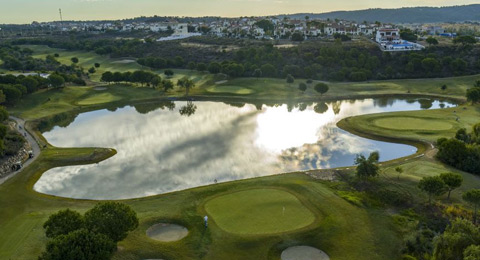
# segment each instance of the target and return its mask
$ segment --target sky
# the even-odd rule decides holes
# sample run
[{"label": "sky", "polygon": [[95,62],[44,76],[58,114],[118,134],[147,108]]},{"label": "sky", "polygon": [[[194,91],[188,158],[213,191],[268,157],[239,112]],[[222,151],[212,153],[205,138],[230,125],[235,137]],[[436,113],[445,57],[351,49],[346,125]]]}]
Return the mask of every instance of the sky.
[{"label": "sky", "polygon": [[30,23],[34,21],[42,22],[59,20],[58,8],[62,9],[64,20],[98,20],[131,18],[141,16],[207,16],[237,17],[242,16],[257,16],[308,12],[309,13],[319,13],[342,10],[353,10],[373,8],[394,8],[418,6],[439,6],[462,5],[480,3],[480,0],[386,0],[380,1],[374,0],[253,0],[0,0],[0,24],[13,23]]}]

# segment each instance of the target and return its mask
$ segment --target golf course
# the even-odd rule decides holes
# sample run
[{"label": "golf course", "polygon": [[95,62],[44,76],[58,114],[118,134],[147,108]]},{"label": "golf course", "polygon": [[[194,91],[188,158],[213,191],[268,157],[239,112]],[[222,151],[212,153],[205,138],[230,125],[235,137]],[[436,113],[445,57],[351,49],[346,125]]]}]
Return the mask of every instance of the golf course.
[{"label": "golf course", "polygon": [[[113,258],[119,260],[148,259],[182,260],[191,259],[257,259],[280,260],[283,251],[291,247],[306,246],[322,250],[331,260],[369,260],[402,259],[404,239],[408,234],[415,231],[422,218],[408,208],[396,208],[373,193],[392,192],[407,200],[411,208],[422,208],[429,197],[417,187],[420,179],[448,172],[460,174],[464,180],[463,185],[452,191],[450,199],[439,197],[437,203],[446,208],[471,212],[472,207],[462,200],[462,192],[480,187],[480,177],[451,167],[437,160],[435,143],[438,138],[452,138],[461,127],[469,130],[480,121],[480,105],[466,102],[465,93],[479,79],[480,75],[446,78],[373,81],[357,83],[343,82],[328,82],[329,90],[326,94],[316,93],[311,82],[305,92],[299,91],[296,85],[307,80],[299,79],[293,84],[274,78],[244,78],[222,79],[206,72],[176,69],[173,76],[167,77],[162,70],[151,70],[140,65],[129,57],[114,59],[84,51],[69,51],[28,44],[37,59],[57,53],[59,62],[69,65],[73,56],[79,59],[78,66],[89,69],[96,63],[101,64],[96,73],[90,74],[86,86],[69,85],[65,87],[42,89],[23,98],[7,110],[11,115],[27,120],[25,127],[35,138],[42,149],[35,161],[0,186],[0,259],[36,259],[44,249],[48,240],[42,226],[51,214],[67,208],[83,213],[98,202],[88,199],[75,199],[35,192],[34,186],[46,171],[61,167],[103,164],[121,153],[114,147],[55,147],[38,128],[41,122],[49,122],[52,129],[67,128],[80,115],[90,112],[108,113],[130,107],[146,108],[145,116],[151,115],[164,101],[180,101],[211,102],[231,104],[245,110],[250,106],[279,107],[290,104],[296,108],[302,103],[325,102],[330,110],[338,100],[354,103],[355,99],[390,98],[407,101],[428,98],[439,102],[448,101],[459,105],[437,109],[425,109],[367,114],[344,118],[336,124],[341,130],[360,137],[386,142],[408,145],[417,149],[406,157],[379,162],[379,176],[372,181],[375,192],[353,188],[363,184],[355,180],[355,167],[350,166],[333,169],[323,168],[284,172],[230,181],[209,180],[210,184],[162,194],[119,200],[131,207],[138,215],[140,226],[120,242]],[[99,81],[103,72],[123,72],[146,69],[172,81],[187,77],[195,83],[186,99],[184,88],[176,86],[168,92],[156,88],[131,84],[109,84]],[[159,224],[178,225],[183,233],[177,236],[181,239],[163,241],[153,238],[161,233],[149,228]],[[231,129],[247,125],[248,121],[241,121]],[[208,216],[208,228],[204,224],[204,216]],[[55,115],[62,115],[62,120],[55,121]],[[196,125],[197,132],[202,131],[202,125]],[[396,170],[399,166],[404,170],[400,175]],[[199,172],[206,178],[210,178],[207,172]],[[231,125],[218,123],[221,127],[226,128]],[[122,121],[133,121],[129,116]]]}]

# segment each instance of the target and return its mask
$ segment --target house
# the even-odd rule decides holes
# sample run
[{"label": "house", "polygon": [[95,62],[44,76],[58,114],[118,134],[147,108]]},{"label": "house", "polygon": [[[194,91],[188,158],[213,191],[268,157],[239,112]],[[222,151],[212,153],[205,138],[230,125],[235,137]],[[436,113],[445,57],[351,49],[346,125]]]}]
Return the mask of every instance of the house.
[{"label": "house", "polygon": [[400,36],[400,31],[399,29],[391,28],[381,28],[377,30],[376,37],[376,42],[380,44],[399,44],[402,42]]}]

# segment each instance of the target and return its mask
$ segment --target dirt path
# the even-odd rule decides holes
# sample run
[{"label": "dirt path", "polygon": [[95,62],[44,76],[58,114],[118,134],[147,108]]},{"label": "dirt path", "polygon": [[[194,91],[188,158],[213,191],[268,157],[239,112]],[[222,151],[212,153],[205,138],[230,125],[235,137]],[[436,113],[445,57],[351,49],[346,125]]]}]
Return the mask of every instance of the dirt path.
[{"label": "dirt path", "polygon": [[24,136],[26,140],[30,145],[32,149],[33,153],[33,158],[28,159],[23,165],[22,169],[16,171],[11,173],[8,175],[2,178],[0,178],[0,185],[2,184],[10,178],[14,176],[20,172],[26,167],[36,160],[41,151],[39,146],[32,135],[27,131],[25,129],[25,121],[22,119],[16,117],[10,116],[10,119],[14,120],[16,123],[16,127],[17,131]]}]

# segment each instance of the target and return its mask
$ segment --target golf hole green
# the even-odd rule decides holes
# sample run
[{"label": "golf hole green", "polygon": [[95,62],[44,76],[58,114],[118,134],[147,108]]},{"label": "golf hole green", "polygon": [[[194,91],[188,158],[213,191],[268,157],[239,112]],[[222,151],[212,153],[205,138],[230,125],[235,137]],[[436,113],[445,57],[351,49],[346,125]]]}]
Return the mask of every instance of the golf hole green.
[{"label": "golf hole green", "polygon": [[171,242],[180,240],[188,235],[188,231],[185,227],[173,224],[161,223],[160,223],[150,227],[146,232],[147,236],[155,240],[163,242]]},{"label": "golf hole green", "polygon": [[254,189],[236,192],[214,198],[206,203],[205,208],[208,213],[219,227],[228,232],[245,235],[262,235],[286,232],[296,230],[307,226],[313,223],[315,219],[314,214],[300,202],[298,198],[292,194],[288,192],[276,189]]},{"label": "golf hole green", "polygon": [[308,246],[296,246],[288,248],[282,252],[281,256],[281,260],[328,260],[330,259],[328,255],[324,252],[316,248]]}]

